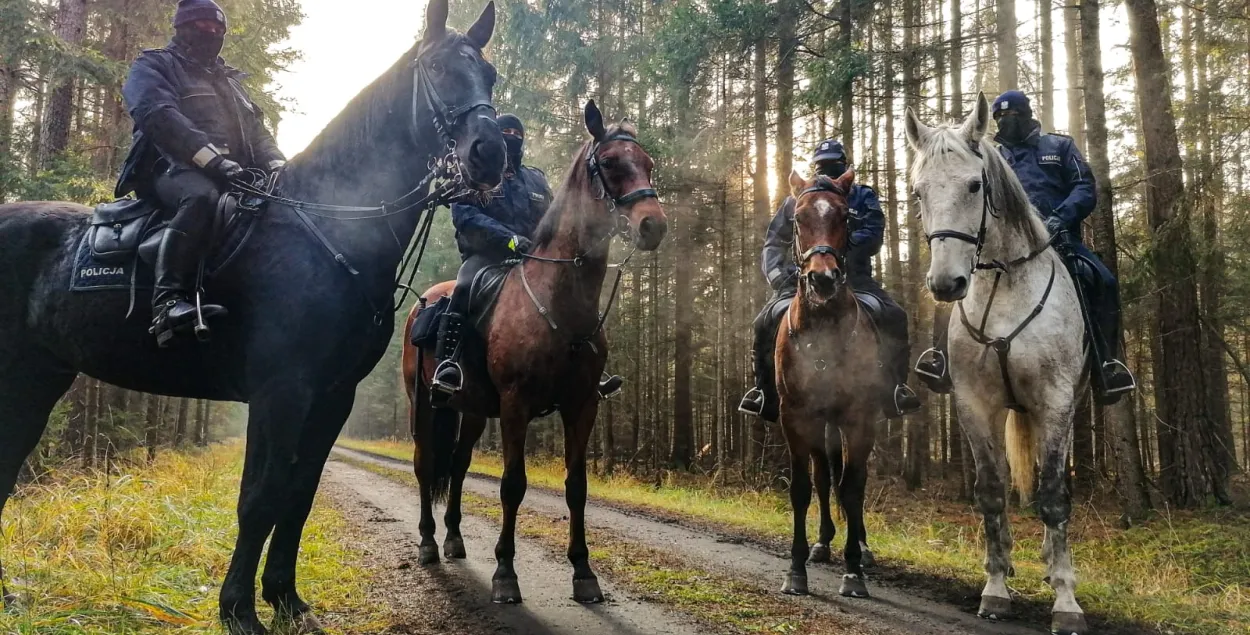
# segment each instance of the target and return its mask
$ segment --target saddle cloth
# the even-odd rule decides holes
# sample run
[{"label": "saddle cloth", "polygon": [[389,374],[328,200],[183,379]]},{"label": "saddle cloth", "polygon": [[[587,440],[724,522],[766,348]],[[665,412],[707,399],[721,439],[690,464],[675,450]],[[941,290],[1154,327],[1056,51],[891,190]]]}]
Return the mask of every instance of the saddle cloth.
[{"label": "saddle cloth", "polygon": [[[124,198],[97,206],[94,211],[89,226],[77,248],[71,286],[74,291],[126,290],[152,287],[154,278],[153,271],[163,233],[171,216],[152,202],[145,199]],[[231,192],[223,195],[218,205],[214,228],[214,246],[206,263],[205,274],[208,278],[227,264],[239,251],[251,233],[255,219],[263,207],[263,201]]]}]

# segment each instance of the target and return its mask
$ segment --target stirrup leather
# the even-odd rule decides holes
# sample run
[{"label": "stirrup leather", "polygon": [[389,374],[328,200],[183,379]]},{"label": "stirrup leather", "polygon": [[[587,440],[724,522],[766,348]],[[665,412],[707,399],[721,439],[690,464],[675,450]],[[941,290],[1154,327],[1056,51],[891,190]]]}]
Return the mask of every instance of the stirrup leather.
[{"label": "stirrup leather", "polygon": [[[938,380],[944,380],[949,372],[948,361],[945,352],[935,347],[928,349],[922,353],[913,369],[916,374]],[[925,366],[926,358],[932,356],[933,359],[932,364],[941,368],[943,374],[936,374],[923,368]]]},{"label": "stirrup leather", "polygon": [[[435,370],[432,382],[435,387],[447,392],[454,393],[459,392],[463,387],[463,372],[459,363],[452,359],[448,359],[441,362]],[[460,381],[456,384],[452,384],[439,379],[445,370],[454,370]]]},{"label": "stirrup leather", "polygon": [[1103,389],[1106,395],[1117,394],[1134,391],[1137,387],[1135,376],[1121,360],[1111,360],[1103,364],[1101,371],[1104,378],[1120,370],[1130,378],[1129,385],[1113,389]]}]

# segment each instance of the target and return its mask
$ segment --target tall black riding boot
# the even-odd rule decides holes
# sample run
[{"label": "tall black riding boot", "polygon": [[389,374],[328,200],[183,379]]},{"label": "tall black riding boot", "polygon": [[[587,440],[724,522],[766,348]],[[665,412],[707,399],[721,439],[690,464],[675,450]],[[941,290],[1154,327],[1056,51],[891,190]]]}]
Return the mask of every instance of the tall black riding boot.
[{"label": "tall black riding boot", "polygon": [[434,373],[433,384],[436,389],[448,395],[458,392],[463,388],[463,373],[459,363],[460,345],[462,333],[462,328],[463,317],[458,313],[449,311],[442,316],[439,329],[439,339],[435,354],[439,363]]},{"label": "tall black riding boot", "polygon": [[1118,298],[1110,298],[1104,300],[1098,311],[1098,324],[1092,339],[1096,349],[1095,363],[1100,367],[1096,369],[1098,375],[1096,401],[1101,405],[1111,405],[1119,401],[1122,396],[1136,388],[1135,379],[1122,358],[1120,347],[1120,322]]},{"label": "tall black riding boot", "polygon": [[191,237],[182,231],[166,228],[160,244],[155,271],[155,280],[153,300],[153,321],[150,332],[156,336],[158,347],[167,347],[175,336],[193,331],[198,339],[205,342],[208,338],[207,320],[226,315],[226,309],[220,305],[204,304],[199,307],[198,318],[196,305],[191,299],[195,285],[195,281],[203,250],[191,242]]},{"label": "tall black riding boot", "polygon": [[909,357],[910,345],[906,338],[906,316],[902,315],[902,325],[894,330],[898,331],[885,337],[881,347],[881,360],[888,387],[884,396],[883,411],[887,418],[898,418],[919,410],[922,406],[920,399],[907,383],[909,375]]}]

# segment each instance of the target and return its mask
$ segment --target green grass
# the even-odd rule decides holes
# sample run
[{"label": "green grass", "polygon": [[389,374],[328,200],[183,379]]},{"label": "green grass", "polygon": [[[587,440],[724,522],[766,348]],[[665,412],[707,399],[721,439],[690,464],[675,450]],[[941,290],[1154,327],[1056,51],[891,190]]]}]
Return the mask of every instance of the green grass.
[{"label": "green grass", "polygon": [[[1114,514],[1089,503],[1076,508],[1069,535],[1078,572],[1078,598],[1086,610],[1117,620],[1144,623],[1165,631],[1211,635],[1250,632],[1250,516],[1243,509],[1163,514],[1127,531],[1116,528]],[[983,538],[979,514],[969,505],[910,496],[883,485],[871,485],[869,495],[868,531],[873,549],[882,560],[921,573],[958,580],[978,588],[983,584]],[[590,496],[599,500],[719,526],[771,543],[789,540],[791,523],[788,499],[777,493],[712,488],[690,477],[670,478],[659,488],[626,475],[602,476],[589,476]],[[1016,542],[1014,562],[1018,575],[1009,582],[1023,596],[1049,604],[1054,594],[1042,581],[1046,571],[1040,556],[1042,526],[1032,513],[1013,513],[1012,527]],[[528,458],[527,473],[531,486],[562,490],[565,470],[558,459]],[[409,442],[365,442],[344,439],[342,445],[407,460],[412,456]],[[473,472],[499,477],[502,467],[498,456],[479,453],[474,456]],[[814,506],[810,532],[815,530]]]},{"label": "green grass", "polygon": [[[231,444],[190,453],[162,453],[151,466],[137,460],[110,474],[55,472],[21,489],[5,511],[1,550],[12,589],[26,597],[23,610],[0,615],[0,633],[216,633],[217,594],[229,562],[236,533],[235,508],[243,454],[241,445]],[[297,575],[302,593],[331,625],[346,632],[375,632],[384,618],[366,597],[370,576],[344,536],[348,522],[337,512],[320,503],[314,510],[304,534]],[[262,602],[262,620],[272,619]]]}]

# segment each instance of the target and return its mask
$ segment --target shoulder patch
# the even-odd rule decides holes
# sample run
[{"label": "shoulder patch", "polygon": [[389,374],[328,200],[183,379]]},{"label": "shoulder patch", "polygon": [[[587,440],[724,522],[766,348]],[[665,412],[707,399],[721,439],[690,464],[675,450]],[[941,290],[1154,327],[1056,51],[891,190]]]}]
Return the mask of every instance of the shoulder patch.
[{"label": "shoulder patch", "polygon": [[534,201],[541,202],[546,201],[546,196],[539,192],[532,192],[529,194],[529,198]]}]

